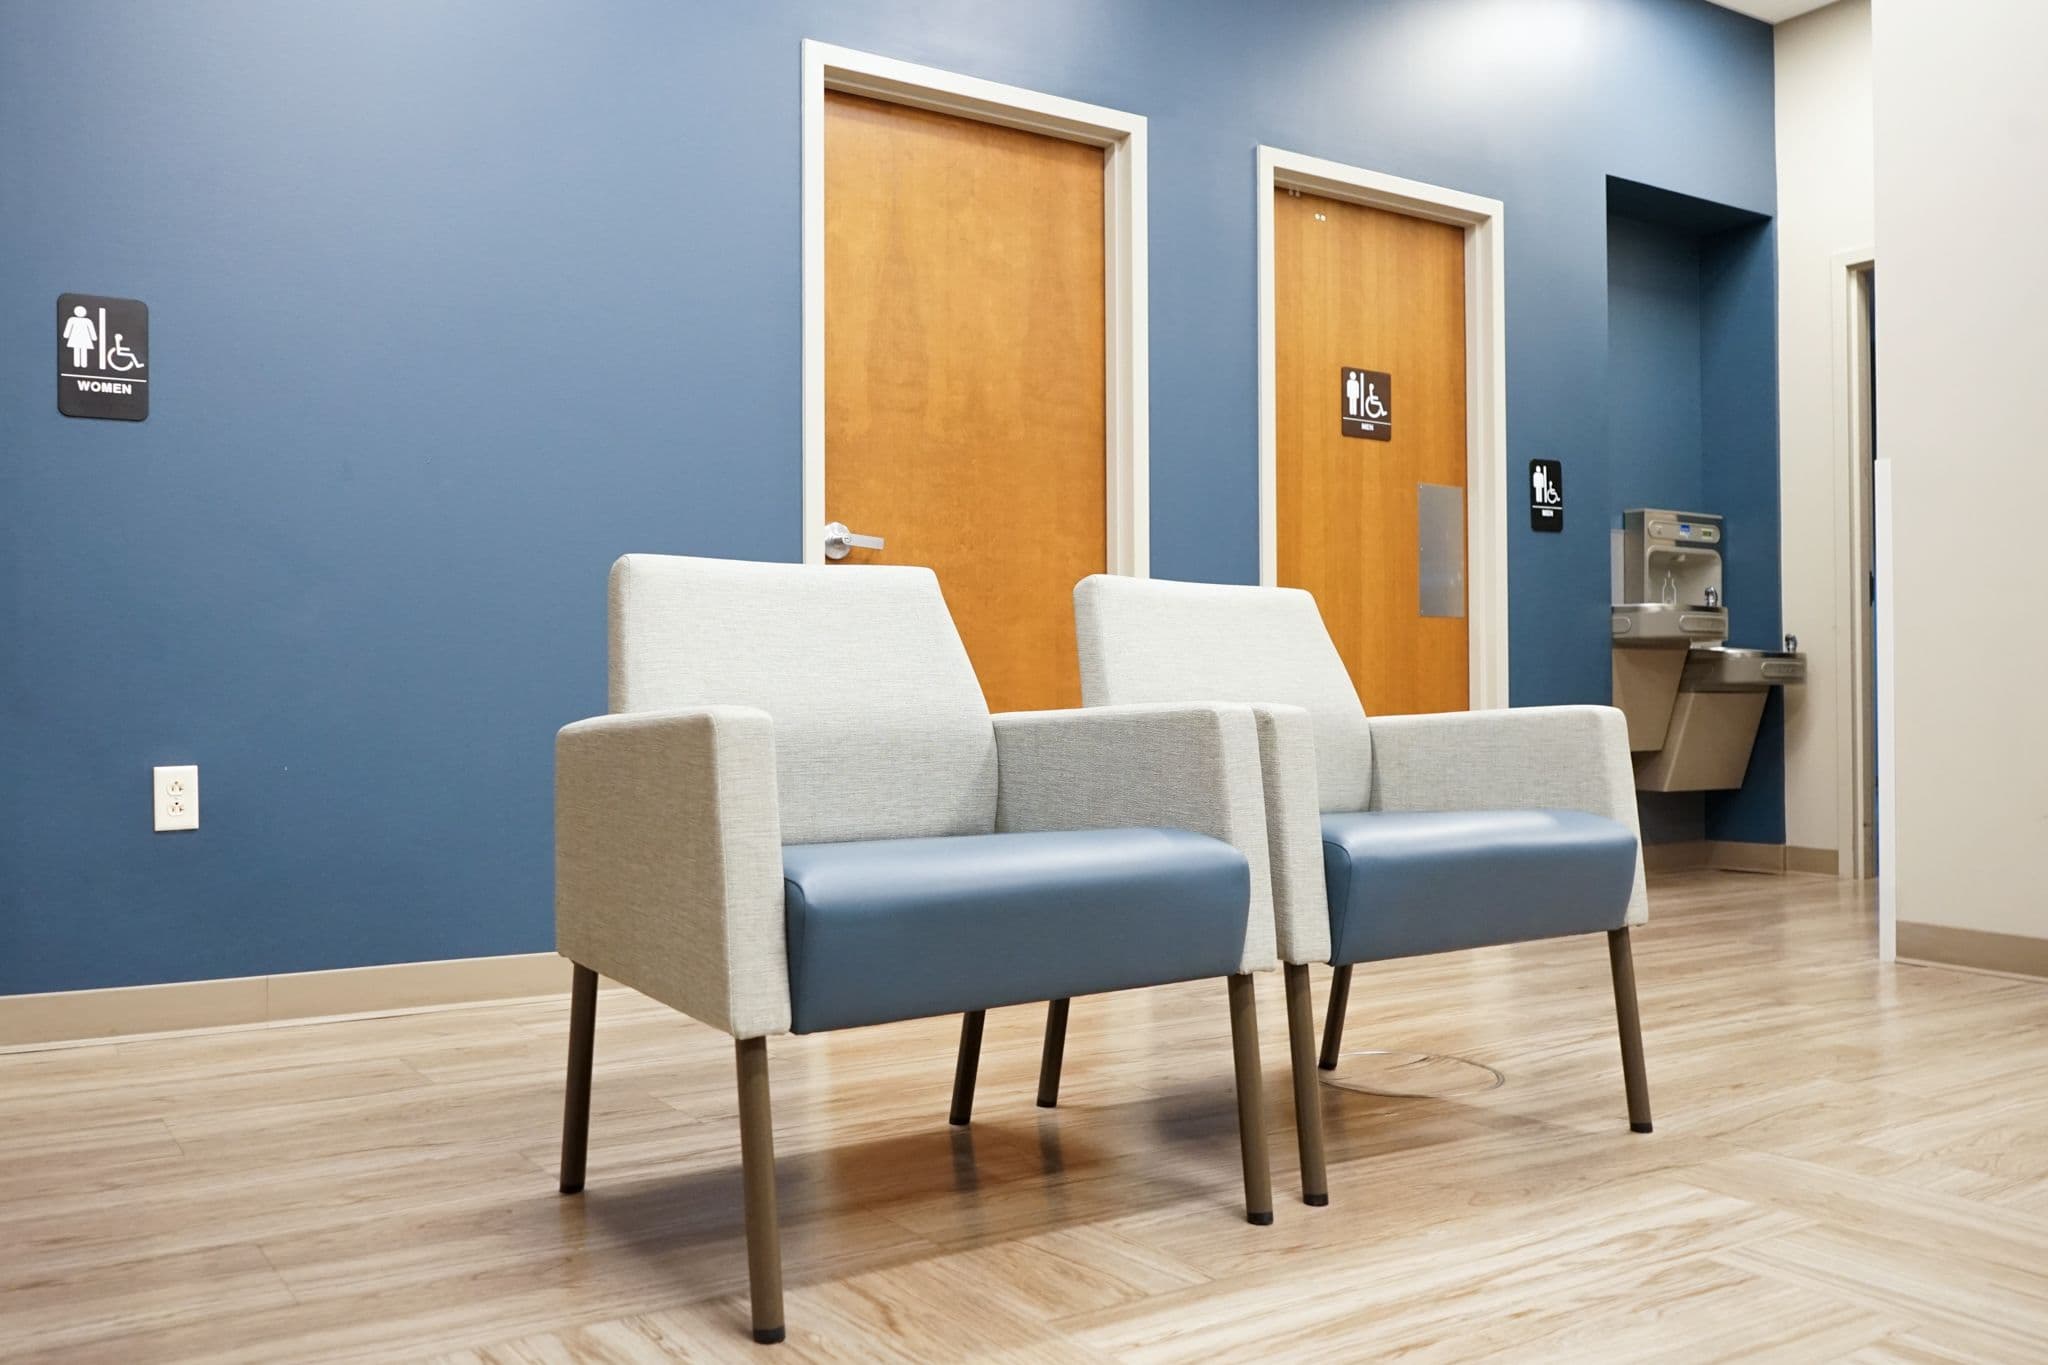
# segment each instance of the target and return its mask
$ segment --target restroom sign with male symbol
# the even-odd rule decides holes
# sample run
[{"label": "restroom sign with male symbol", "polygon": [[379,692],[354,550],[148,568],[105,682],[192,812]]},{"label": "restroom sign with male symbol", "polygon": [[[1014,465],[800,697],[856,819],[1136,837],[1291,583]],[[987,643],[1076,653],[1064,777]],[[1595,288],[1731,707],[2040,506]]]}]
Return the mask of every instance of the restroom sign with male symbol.
[{"label": "restroom sign with male symbol", "polygon": [[148,309],[140,300],[78,294],[61,294],[56,309],[58,409],[65,416],[140,421],[147,418],[149,405]]},{"label": "restroom sign with male symbol", "polygon": [[1561,461],[1553,459],[1532,459],[1530,463],[1530,505],[1532,530],[1540,532],[1562,532],[1564,510]]},{"label": "restroom sign with male symbol", "polygon": [[1340,390],[1340,429],[1343,436],[1384,441],[1390,440],[1393,419],[1390,374],[1343,366]]}]

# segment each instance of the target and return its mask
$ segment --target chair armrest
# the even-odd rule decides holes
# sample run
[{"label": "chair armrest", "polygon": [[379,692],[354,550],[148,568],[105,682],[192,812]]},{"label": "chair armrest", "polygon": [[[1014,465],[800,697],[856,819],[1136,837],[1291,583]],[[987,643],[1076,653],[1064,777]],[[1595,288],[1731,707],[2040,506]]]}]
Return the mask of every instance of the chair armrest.
[{"label": "chair armrest", "polygon": [[1249,863],[1251,900],[1241,971],[1265,970],[1274,965],[1274,920],[1258,739],[1253,714],[1248,706],[1220,704],[1150,704],[1070,710],[1004,713],[993,716],[998,756],[997,830],[1004,832],[1132,827],[1174,828],[1216,837],[1240,849]]},{"label": "chair armrest", "polygon": [[1259,703],[1252,706],[1257,724],[1279,957],[1283,962],[1303,964],[1328,962],[1332,950],[1320,820],[1318,772],[1313,717],[1304,707]]},{"label": "chair armrest", "polygon": [[1579,811],[1611,818],[1638,835],[1636,876],[1627,917],[1629,925],[1646,921],[1648,909],[1634,779],[1623,714],[1612,706],[1576,705],[1375,718],[1370,721],[1373,758],[1372,809],[1394,811],[1444,811],[1494,809],[1554,809]]},{"label": "chair armrest", "polygon": [[615,714],[578,722],[559,731],[556,749],[556,917],[558,952],[741,1039],[788,1031],[790,1018],[773,724],[765,712],[745,707],[713,706],[688,710]]}]

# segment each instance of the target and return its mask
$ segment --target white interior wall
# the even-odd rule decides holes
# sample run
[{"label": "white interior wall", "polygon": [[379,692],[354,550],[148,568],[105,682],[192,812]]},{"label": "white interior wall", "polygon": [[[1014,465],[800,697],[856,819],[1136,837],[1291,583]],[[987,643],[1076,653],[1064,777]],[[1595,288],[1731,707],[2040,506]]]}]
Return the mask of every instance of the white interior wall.
[{"label": "white interior wall", "polygon": [[2041,889],[2041,849],[2048,826],[2048,648],[2039,627],[2044,541],[2032,525],[2048,502],[2048,334],[2048,269],[2040,243],[2048,212],[2048,110],[2039,66],[2048,46],[2048,5],[2010,0],[1939,6],[1922,0],[1876,0],[1873,25],[1876,167],[1878,445],[1893,473],[1893,651],[1896,748],[1889,772],[1899,826],[1891,853],[1899,921],[2048,939],[2048,897]]},{"label": "white interior wall", "polygon": [[1846,723],[1839,695],[1849,663],[1851,622],[1844,615],[1840,583],[1854,546],[1838,541],[1836,527],[1841,453],[1836,426],[1840,400],[1833,356],[1834,275],[1840,253],[1870,246],[1873,239],[1873,116],[1870,0],[1841,0],[1823,9],[1777,25],[1775,35],[1783,619],[1786,632],[1797,635],[1810,663],[1807,685],[1789,690],[1786,702],[1786,843],[1799,848],[1838,849],[1842,801],[1849,789],[1852,756],[1841,734]]}]

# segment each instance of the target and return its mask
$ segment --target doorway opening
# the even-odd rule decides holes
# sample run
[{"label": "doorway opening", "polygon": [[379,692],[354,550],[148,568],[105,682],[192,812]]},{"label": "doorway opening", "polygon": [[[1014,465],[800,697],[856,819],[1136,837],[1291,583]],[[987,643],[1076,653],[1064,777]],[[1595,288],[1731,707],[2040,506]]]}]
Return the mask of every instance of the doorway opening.
[{"label": "doorway opening", "polygon": [[[1464,430],[1452,450],[1455,482],[1408,471],[1378,491],[1382,499],[1405,478],[1406,496],[1395,500],[1388,528],[1416,538],[1401,579],[1402,601],[1386,604],[1441,636],[1441,618],[1463,613],[1464,684],[1447,703],[1478,709],[1508,705],[1508,677],[1503,206],[1498,201],[1261,145],[1254,174],[1258,221],[1260,582],[1269,586],[1293,581],[1301,546],[1283,547],[1283,499],[1293,497],[1300,512],[1303,490],[1283,488],[1283,464],[1301,478],[1340,472],[1347,461],[1308,448],[1335,431],[1347,454],[1384,453],[1393,442],[1372,415],[1371,399],[1391,397],[1392,427],[1399,434],[1407,395],[1441,374],[1389,374],[1366,354],[1335,361],[1303,317],[1281,317],[1282,282],[1276,265],[1283,230],[1301,247],[1308,221],[1336,232],[1355,218],[1359,244],[1374,233],[1387,240],[1451,229],[1451,270],[1463,294],[1454,355],[1436,368],[1462,370],[1450,399]],[[1292,194],[1332,202],[1320,210],[1310,203],[1302,222],[1283,222],[1276,201]],[[1312,371],[1282,375],[1282,350],[1312,366]],[[1360,508],[1371,508],[1375,490],[1361,488]],[[1297,278],[1291,297],[1314,299]],[[1329,258],[1343,264],[1345,247],[1336,247]],[[1328,337],[1354,345],[1339,328]],[[1406,600],[1411,567],[1415,601]],[[1347,263],[1342,282],[1357,282]]]},{"label": "doorway opening", "polygon": [[937,572],[990,706],[998,711],[1079,705],[1070,598],[1074,581],[1094,571],[1144,576],[1148,568],[1145,120],[1139,116],[806,40],[802,72],[803,268],[803,563],[924,565]]},{"label": "doorway opening", "polygon": [[1879,455],[1876,430],[1876,267],[1874,255],[1867,250],[1845,253],[1835,259],[1835,372],[1839,397],[1836,431],[1838,485],[1842,491],[1836,543],[1848,547],[1838,597],[1838,613],[1849,648],[1837,689],[1843,721],[1838,740],[1838,821],[1841,875],[1859,879],[1877,876],[1880,844],[1879,676],[1881,591]]}]

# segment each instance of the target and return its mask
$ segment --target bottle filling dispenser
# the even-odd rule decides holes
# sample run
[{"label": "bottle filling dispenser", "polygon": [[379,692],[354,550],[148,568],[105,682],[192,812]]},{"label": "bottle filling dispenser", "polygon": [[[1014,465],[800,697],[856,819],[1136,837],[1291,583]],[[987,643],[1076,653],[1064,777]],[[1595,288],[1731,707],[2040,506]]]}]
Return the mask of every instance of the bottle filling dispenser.
[{"label": "bottle filling dispenser", "polygon": [[1625,714],[1639,789],[1670,792],[1736,788],[1742,784],[1769,689],[1804,681],[1806,660],[1798,653],[1728,648],[1729,608],[1723,594],[1721,546],[1726,525],[1718,515],[1635,508],[1624,513],[1611,621],[1613,701]]}]

